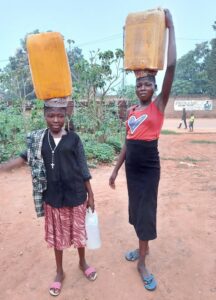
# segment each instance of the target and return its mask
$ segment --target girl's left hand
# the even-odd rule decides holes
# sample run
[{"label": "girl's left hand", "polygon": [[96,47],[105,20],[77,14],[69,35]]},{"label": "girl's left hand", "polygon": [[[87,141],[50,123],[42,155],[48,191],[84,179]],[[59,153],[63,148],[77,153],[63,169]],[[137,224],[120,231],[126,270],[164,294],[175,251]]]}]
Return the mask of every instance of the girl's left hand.
[{"label": "girl's left hand", "polygon": [[88,194],[87,204],[87,208],[89,208],[90,207],[92,211],[93,213],[95,209],[94,200],[94,195],[92,194]]}]

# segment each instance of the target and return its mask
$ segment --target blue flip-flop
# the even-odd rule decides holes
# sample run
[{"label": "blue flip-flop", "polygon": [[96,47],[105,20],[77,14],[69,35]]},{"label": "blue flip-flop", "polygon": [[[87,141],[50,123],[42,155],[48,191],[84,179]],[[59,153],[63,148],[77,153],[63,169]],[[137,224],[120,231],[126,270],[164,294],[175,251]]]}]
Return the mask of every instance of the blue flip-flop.
[{"label": "blue flip-flop", "polygon": [[129,261],[136,261],[139,257],[139,251],[137,248],[136,250],[130,251],[128,251],[125,255],[125,259]]},{"label": "blue flip-flop", "polygon": [[156,288],[157,287],[157,283],[155,279],[153,274],[151,274],[148,276],[142,276],[141,272],[140,275],[141,273],[141,277],[144,283],[144,287],[149,291],[154,291]]}]

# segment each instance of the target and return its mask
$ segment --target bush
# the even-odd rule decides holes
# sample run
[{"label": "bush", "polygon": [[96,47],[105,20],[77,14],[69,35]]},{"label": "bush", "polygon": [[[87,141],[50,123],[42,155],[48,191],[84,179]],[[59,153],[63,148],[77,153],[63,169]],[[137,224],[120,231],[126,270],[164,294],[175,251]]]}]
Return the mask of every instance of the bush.
[{"label": "bush", "polygon": [[37,101],[34,108],[31,112],[26,112],[24,115],[20,113],[20,109],[16,107],[8,107],[5,109],[0,111],[0,162],[7,160],[12,157],[19,155],[22,151],[26,149],[26,136],[27,132],[45,127],[43,113],[42,109],[43,103],[42,101]]},{"label": "bush", "polygon": [[[75,124],[75,128],[80,136],[83,142],[87,158],[94,167],[98,162],[109,163],[115,158],[116,153],[120,152],[125,131],[122,127],[122,123],[118,118],[116,111],[116,107],[106,107],[101,122],[94,118],[88,108],[85,107],[79,110],[73,118]],[[43,101],[35,101],[33,109],[24,113],[21,113],[19,107],[7,107],[3,109],[0,109],[0,162],[7,160],[12,157],[19,155],[22,151],[26,149],[26,144],[25,144],[27,132],[39,129],[46,127],[43,115]]]},{"label": "bush", "polygon": [[115,156],[115,152],[113,147],[107,144],[103,143],[85,142],[87,143],[84,143],[85,152],[87,159],[93,160],[94,159],[98,160],[96,161],[107,163],[112,162]]},{"label": "bush", "polygon": [[163,130],[162,129],[161,134],[168,135],[177,135],[181,134],[172,130],[165,130],[167,129]]},{"label": "bush", "polygon": [[20,153],[23,149],[23,146],[25,150],[25,121],[20,114],[19,112],[19,114],[12,108],[11,108],[0,112],[0,162],[7,160],[7,159],[16,155]]},{"label": "bush", "polygon": [[122,144],[119,138],[115,136],[116,137],[109,137],[106,142],[107,144],[112,146],[114,149],[116,153],[120,153],[122,146]]}]

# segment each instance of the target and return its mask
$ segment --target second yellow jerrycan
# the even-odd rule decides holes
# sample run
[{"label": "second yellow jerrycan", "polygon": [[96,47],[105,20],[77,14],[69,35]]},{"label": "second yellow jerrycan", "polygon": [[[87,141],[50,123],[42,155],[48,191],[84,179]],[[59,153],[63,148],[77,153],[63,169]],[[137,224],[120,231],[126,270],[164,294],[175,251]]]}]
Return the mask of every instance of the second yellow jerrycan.
[{"label": "second yellow jerrycan", "polygon": [[36,95],[38,99],[46,100],[52,98],[64,97],[68,96],[72,94],[72,81],[66,50],[65,50],[63,38],[61,34],[57,32],[47,32],[45,33],[35,34],[27,36],[27,48],[30,68],[34,87]]},{"label": "second yellow jerrycan", "polygon": [[164,65],[164,59],[166,40],[166,36],[165,15],[163,9],[154,9],[143,12],[133,13],[128,15],[126,19],[125,30],[125,34],[124,49],[125,53],[124,64],[124,68],[127,70],[136,70],[145,69],[162,70]]}]

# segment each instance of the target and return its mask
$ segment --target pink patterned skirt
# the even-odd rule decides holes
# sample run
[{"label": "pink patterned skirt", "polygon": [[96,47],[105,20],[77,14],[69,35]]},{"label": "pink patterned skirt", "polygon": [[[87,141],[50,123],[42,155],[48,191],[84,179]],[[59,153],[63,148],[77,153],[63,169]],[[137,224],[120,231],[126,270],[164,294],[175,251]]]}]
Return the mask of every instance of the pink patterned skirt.
[{"label": "pink patterned skirt", "polygon": [[85,224],[86,208],[87,202],[76,207],[72,207],[54,208],[44,202],[45,220],[45,239],[49,247],[53,247],[58,250],[62,250],[69,247],[73,244],[75,248],[85,247],[86,243],[86,235]]}]

